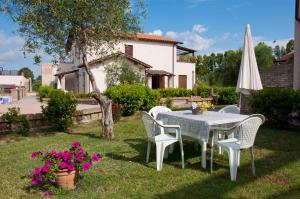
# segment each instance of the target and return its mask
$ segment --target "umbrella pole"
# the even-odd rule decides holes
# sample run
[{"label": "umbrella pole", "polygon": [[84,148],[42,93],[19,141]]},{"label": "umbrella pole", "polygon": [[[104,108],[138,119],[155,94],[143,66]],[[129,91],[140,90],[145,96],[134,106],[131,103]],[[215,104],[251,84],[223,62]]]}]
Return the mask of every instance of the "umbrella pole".
[{"label": "umbrella pole", "polygon": [[242,99],[241,92],[239,92],[239,102],[238,107],[241,108],[242,101],[241,97]]}]

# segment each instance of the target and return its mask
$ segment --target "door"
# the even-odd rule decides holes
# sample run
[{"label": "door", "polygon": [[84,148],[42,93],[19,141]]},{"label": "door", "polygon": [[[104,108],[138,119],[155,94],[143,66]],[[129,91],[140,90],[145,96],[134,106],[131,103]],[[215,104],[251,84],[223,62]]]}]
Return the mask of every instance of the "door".
[{"label": "door", "polygon": [[187,76],[185,75],[179,75],[179,80],[178,78],[179,82],[178,87],[181,88],[187,88]]},{"label": "door", "polygon": [[159,76],[159,88],[164,89],[165,87],[165,80],[164,76]]}]

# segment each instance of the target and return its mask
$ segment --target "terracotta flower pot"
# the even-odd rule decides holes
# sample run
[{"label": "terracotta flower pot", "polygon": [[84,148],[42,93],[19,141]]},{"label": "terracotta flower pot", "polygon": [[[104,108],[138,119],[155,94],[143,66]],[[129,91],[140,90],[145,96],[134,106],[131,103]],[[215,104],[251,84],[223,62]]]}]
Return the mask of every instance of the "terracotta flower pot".
[{"label": "terracotta flower pot", "polygon": [[56,171],[56,175],[57,175],[56,181],[59,186],[64,189],[75,189],[76,187],[75,183],[76,181],[76,171],[68,171],[67,169],[63,169],[65,170]]}]

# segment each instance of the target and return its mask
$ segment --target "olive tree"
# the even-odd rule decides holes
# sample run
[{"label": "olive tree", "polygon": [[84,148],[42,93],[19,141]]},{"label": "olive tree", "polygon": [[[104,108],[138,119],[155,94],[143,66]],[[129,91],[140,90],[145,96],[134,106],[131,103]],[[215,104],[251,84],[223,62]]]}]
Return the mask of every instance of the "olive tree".
[{"label": "olive tree", "polygon": [[118,42],[125,37],[133,37],[135,32],[140,31],[140,19],[144,14],[144,10],[142,2],[138,0],[134,2],[130,0],[2,0],[0,11],[6,11],[19,26],[18,32],[25,38],[24,50],[28,52],[33,53],[43,49],[46,53],[52,55],[56,61],[61,61],[66,60],[72,48],[76,52],[76,56],[81,62],[83,67],[88,75],[93,91],[93,97],[100,105],[102,109],[102,130],[103,136],[109,139],[113,139],[112,101],[105,96],[101,95],[93,74],[90,69],[88,56],[103,56],[115,48]]}]

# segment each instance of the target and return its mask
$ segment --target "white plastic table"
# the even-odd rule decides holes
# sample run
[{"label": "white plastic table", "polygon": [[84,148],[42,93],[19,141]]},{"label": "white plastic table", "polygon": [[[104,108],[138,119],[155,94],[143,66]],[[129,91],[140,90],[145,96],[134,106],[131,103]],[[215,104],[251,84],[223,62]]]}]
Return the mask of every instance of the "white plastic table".
[{"label": "white plastic table", "polygon": [[157,119],[163,121],[164,124],[175,124],[180,125],[181,129],[181,133],[183,137],[187,137],[191,139],[196,140],[201,144],[202,161],[201,159],[203,169],[206,168],[206,160],[207,144],[210,136],[210,132],[214,127],[218,127],[220,126],[225,127],[229,127],[239,122],[248,117],[247,115],[236,114],[226,113],[222,113],[211,111],[204,112],[202,115],[192,115],[192,110],[187,110],[183,111],[177,111],[161,113],[158,114]]}]

